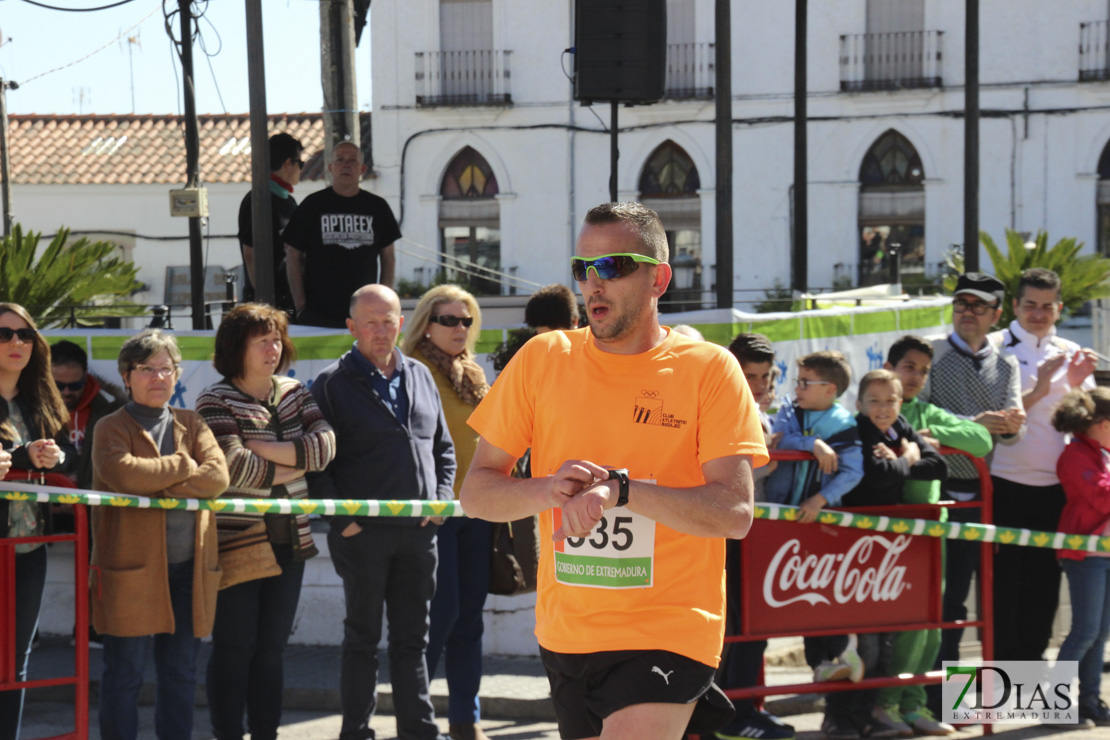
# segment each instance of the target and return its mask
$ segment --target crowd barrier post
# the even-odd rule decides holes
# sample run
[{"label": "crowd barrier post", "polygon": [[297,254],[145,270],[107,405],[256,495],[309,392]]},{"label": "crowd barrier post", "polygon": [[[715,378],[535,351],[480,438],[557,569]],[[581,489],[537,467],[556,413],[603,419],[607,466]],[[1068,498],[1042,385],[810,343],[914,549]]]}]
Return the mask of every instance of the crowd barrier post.
[{"label": "crowd barrier post", "polygon": [[[71,534],[16,538],[0,538],[0,604],[0,691],[40,688],[69,685],[74,686],[74,731],[39,740],[87,740],[89,715],[88,598],[88,541],[87,506],[74,503],[73,508],[75,533]],[[16,682],[18,656],[15,647],[15,545],[27,543],[52,543],[72,541],[74,548],[75,636],[75,662],[74,675],[20,682]]]},{"label": "crowd barrier post", "polygon": [[[792,521],[758,521],[741,544],[742,579],[740,633],[724,637],[725,644],[785,637],[911,631],[929,629],[978,628],[984,661],[993,660],[993,592],[992,543],[982,542],[978,586],[978,606],[975,620],[942,621],[941,540],[933,537],[914,537],[908,533],[891,536],[824,526],[817,522],[804,526]],[[761,685],[745,688],[723,688],[729,699],[753,699],[759,702],[768,695],[820,693],[942,683],[942,671],[929,671],[923,674],[863,678],[860,682],[837,681],[768,686],[761,670]],[[934,519],[945,508],[978,508],[984,525],[992,522],[992,484],[986,461],[956,449],[940,447],[941,455],[964,455],[977,467],[981,496],[975,501],[850,508],[851,514]],[[811,554],[818,556],[809,579],[820,579],[823,583],[804,582],[797,593],[774,593],[784,559],[801,551],[800,527],[807,527],[805,543]],[[829,594],[828,574],[850,567],[852,559],[862,566],[878,561],[868,577],[859,572],[852,581],[857,589],[866,585],[877,599],[845,598],[845,594]],[[770,456],[773,461],[815,461],[811,452],[772,450]],[[791,586],[807,576],[795,569]],[[857,562],[864,549],[869,554],[864,563]],[[993,734],[993,727],[984,724],[984,734]],[[882,558],[870,551],[885,548]],[[820,555],[832,556],[830,561],[820,562]],[[913,572],[906,581],[907,562]],[[806,592],[805,586],[819,586]]]}]

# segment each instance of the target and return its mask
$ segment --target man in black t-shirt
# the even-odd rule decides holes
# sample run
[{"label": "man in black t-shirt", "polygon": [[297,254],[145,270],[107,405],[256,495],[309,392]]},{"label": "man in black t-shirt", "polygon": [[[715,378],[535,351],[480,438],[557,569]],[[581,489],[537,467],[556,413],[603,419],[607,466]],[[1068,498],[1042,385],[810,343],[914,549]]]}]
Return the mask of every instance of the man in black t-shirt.
[{"label": "man in black t-shirt", "polygon": [[[294,306],[286,275],[284,245],[280,235],[297,207],[297,202],[292,196],[294,186],[300,181],[303,165],[303,147],[300,141],[286,133],[278,133],[269,138],[269,150],[271,169],[269,187],[271,195],[274,280],[275,295],[274,306],[285,311],[292,311]],[[238,219],[239,228],[238,237],[240,243],[245,275],[242,296],[245,303],[256,300],[255,291],[256,273],[251,196],[249,191],[241,203]]]},{"label": "man in black t-shirt", "polygon": [[390,208],[384,199],[359,188],[361,177],[366,170],[360,149],[351,142],[341,142],[335,146],[329,170],[332,174],[332,186],[307,197],[292,216],[284,232],[287,273],[299,324],[335,328],[345,328],[351,294],[364,285],[377,283],[393,288],[395,259],[393,243],[402,235]]}]

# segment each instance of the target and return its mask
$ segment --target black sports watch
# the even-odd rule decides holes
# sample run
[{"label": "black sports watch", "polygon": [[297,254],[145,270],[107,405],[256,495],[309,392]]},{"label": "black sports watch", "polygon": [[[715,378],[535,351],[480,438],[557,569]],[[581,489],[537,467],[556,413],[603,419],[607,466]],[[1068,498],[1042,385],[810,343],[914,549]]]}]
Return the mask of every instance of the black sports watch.
[{"label": "black sports watch", "polygon": [[618,507],[624,507],[629,502],[629,475],[627,469],[613,469],[609,471],[608,480],[617,480],[619,484],[619,488],[618,499],[616,505]]}]

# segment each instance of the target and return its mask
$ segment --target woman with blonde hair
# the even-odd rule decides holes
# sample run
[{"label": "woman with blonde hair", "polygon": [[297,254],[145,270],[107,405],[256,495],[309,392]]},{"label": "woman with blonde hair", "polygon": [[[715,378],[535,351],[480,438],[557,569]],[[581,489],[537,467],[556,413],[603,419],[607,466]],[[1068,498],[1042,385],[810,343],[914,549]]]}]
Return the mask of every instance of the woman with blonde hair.
[{"label": "woman with blonde hair", "polygon": [[[32,474],[60,468],[67,460],[66,447],[72,463],[76,458],[68,444],[59,444],[55,438],[66,441],[69,435],[63,431],[69,415],[52,376],[50,347],[25,308],[15,303],[0,303],[0,480],[14,467]],[[15,545],[15,645],[16,681],[25,681],[32,639],[37,625],[45,582],[47,562],[46,549],[41,543]],[[33,537],[44,534],[47,507],[28,501],[0,501],[0,537]],[[14,740],[18,736],[24,696],[24,690],[0,691],[0,740]]]},{"label": "woman with blonde hair", "polygon": [[[488,589],[491,542],[489,521],[459,517],[447,519],[438,532],[438,561],[436,590],[431,605],[427,661],[429,678],[433,677],[440,654],[445,651],[445,668],[449,691],[449,735],[456,740],[486,740],[478,723],[480,718],[478,695],[482,670],[483,610]],[[454,486],[456,498],[476,450],[478,435],[466,422],[489,388],[482,367],[474,360],[474,348],[481,329],[480,309],[472,294],[455,285],[443,285],[432,288],[420,299],[402,342],[402,352],[428,365],[439,390],[458,465]]]}]

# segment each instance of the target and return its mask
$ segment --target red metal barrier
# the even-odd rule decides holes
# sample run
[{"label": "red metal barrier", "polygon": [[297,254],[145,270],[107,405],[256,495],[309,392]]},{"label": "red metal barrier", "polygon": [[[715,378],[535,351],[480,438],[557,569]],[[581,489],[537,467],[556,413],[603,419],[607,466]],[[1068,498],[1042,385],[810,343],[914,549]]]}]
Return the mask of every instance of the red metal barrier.
[{"label": "red metal barrier", "polygon": [[[992,544],[983,542],[978,580],[979,600],[976,620],[942,621],[940,539],[930,537],[913,537],[906,534],[880,538],[888,555],[879,566],[859,575],[853,582],[856,594],[835,593],[839,585],[830,583],[831,568],[847,568],[852,550],[872,549],[879,533],[817,524],[800,525],[794,522],[759,520],[742,544],[741,634],[726,636],[725,643],[743,642],[788,636],[813,636],[958,628],[979,628],[983,660],[993,660]],[[909,676],[863,678],[858,684],[844,681],[724,689],[730,699],[757,699],[774,694],[822,693],[942,682],[941,670]],[[944,508],[979,508],[984,524],[991,524],[992,486],[986,462],[954,448],[941,447],[942,455],[962,454],[974,463],[979,475],[981,495],[977,501],[844,509],[852,513],[907,518],[937,519]],[[806,546],[811,553],[809,560],[794,560],[785,567],[795,567],[783,580],[773,577],[791,555],[801,526],[806,528]],[[926,588],[906,589],[904,565],[893,566],[906,557],[916,571],[925,570]],[[781,461],[811,461],[816,459],[808,452],[773,450],[770,459]],[[786,580],[791,586],[801,582],[798,592],[776,593],[773,586]],[[821,552],[832,553],[826,563],[811,555]],[[872,598],[858,592],[866,586]],[[748,577],[758,573],[758,584]],[[992,733],[989,724],[983,732]]]},{"label": "red metal barrier", "polygon": [[[75,718],[73,731],[40,740],[88,740],[88,697],[89,675],[88,642],[88,544],[87,506],[73,505],[75,534],[19,538],[0,538],[0,611],[0,691],[41,688],[50,686],[73,685],[75,693]],[[15,544],[74,542],[75,624],[75,675],[20,682],[16,681],[16,665],[18,658],[15,648]]]}]

